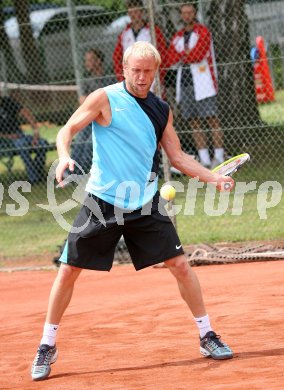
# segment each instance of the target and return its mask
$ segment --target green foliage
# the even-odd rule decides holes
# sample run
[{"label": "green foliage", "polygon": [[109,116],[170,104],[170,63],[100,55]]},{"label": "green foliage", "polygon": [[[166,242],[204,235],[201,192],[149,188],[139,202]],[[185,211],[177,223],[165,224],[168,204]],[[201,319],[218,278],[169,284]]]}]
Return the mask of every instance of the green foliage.
[{"label": "green foliage", "polygon": [[270,44],[269,47],[268,55],[269,57],[272,70],[272,73],[274,81],[274,86],[276,90],[280,89],[284,87],[284,80],[283,59],[283,55],[281,51],[280,45],[276,44]]},{"label": "green foliage", "polygon": [[[74,5],[100,5],[110,9],[114,11],[124,9],[124,1],[122,0],[73,0]],[[66,0],[54,0],[50,1],[44,0],[38,0],[36,1],[30,0],[30,5],[40,5],[53,4],[57,6],[65,7],[66,5]],[[4,0],[3,2],[3,6],[6,7],[13,7],[13,1],[11,0]]]},{"label": "green foliage", "polygon": [[282,91],[276,91],[275,96],[275,102],[260,105],[259,107],[261,118],[265,123],[270,124],[284,124],[284,90],[280,90]]},{"label": "green foliage", "polygon": [[[104,7],[108,8],[114,11],[118,11],[119,10],[124,9],[124,1],[116,0],[73,0],[73,4],[76,5],[100,5]],[[66,0],[53,0],[53,1],[49,3],[62,7],[66,7]],[[44,0],[40,0],[34,1],[36,0],[30,0],[30,4],[43,4],[43,5],[48,3],[48,1]]]}]

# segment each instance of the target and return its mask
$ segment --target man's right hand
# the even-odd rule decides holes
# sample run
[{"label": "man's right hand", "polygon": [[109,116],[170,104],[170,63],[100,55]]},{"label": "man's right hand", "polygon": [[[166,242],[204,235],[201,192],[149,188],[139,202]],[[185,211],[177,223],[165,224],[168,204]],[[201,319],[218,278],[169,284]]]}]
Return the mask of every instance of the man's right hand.
[{"label": "man's right hand", "polygon": [[217,174],[213,174],[216,178],[213,183],[216,184],[217,189],[220,191],[222,191],[231,192],[235,186],[235,182],[234,181],[230,176],[226,176]]},{"label": "man's right hand", "polygon": [[59,158],[59,162],[56,169],[56,179],[60,187],[61,185],[62,189],[64,186],[62,182],[63,180],[63,175],[66,169],[69,169],[69,171],[73,172],[75,163],[73,159],[70,157],[66,157],[68,156]]}]

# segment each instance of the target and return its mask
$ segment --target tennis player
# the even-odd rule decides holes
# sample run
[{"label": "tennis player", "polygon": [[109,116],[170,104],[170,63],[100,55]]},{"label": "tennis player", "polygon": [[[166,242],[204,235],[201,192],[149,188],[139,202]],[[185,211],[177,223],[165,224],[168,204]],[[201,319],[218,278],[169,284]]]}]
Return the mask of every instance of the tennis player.
[{"label": "tennis player", "polygon": [[87,198],[74,222],[73,228],[69,234],[65,248],[60,259],[61,265],[51,290],[43,335],[32,366],[31,373],[33,380],[42,380],[48,377],[51,370],[50,365],[56,361],[58,354],[56,339],[60,321],[71,299],[74,285],[82,269],[109,271],[112,266],[115,248],[122,234],[123,235],[136,271],[163,262],[176,279],[182,297],[187,304],[199,329],[201,354],[216,359],[228,359],[233,357],[233,352],[212,329],[204,304],[199,281],[189,265],[176,231],[168,216],[160,212],[159,195],[157,191],[158,153],[159,144],[163,147],[172,165],[188,176],[197,177],[202,181],[215,183],[219,190],[224,190],[224,184],[229,181],[232,189],[234,185],[233,179],[213,173],[183,152],[173,126],[173,115],[168,104],[149,91],[161,61],[160,55],[152,44],[140,41],[135,43],[124,52],[123,63],[125,81],[103,88],[91,93],[58,133],[57,142],[59,161],[56,172],[56,178],[59,184],[63,185],[62,176],[66,169],[74,170],[74,162],[70,157],[70,146],[73,136],[92,122],[93,144],[93,158],[90,178],[86,186]]}]

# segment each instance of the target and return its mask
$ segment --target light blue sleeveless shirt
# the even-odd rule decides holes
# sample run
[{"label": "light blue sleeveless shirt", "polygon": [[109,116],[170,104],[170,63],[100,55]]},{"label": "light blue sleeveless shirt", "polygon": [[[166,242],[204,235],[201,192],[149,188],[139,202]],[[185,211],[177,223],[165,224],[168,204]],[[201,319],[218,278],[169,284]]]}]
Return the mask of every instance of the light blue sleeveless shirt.
[{"label": "light blue sleeveless shirt", "polygon": [[94,121],[92,125],[93,155],[91,174],[86,187],[86,191],[117,207],[132,210],[140,208],[151,200],[157,191],[157,171],[158,145],[168,118],[169,109],[167,104],[150,92],[147,98],[143,99],[136,98],[126,90],[124,82],[108,86],[104,88],[110,104],[112,119],[109,126],[102,126]]}]

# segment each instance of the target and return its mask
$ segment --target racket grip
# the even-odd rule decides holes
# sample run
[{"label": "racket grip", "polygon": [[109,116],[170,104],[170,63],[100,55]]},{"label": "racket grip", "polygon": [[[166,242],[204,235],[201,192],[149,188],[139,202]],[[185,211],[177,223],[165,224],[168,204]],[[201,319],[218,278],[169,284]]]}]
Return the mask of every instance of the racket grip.
[{"label": "racket grip", "polygon": [[227,181],[224,185],[224,189],[227,190],[229,190],[231,188],[231,184],[228,182]]}]

